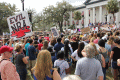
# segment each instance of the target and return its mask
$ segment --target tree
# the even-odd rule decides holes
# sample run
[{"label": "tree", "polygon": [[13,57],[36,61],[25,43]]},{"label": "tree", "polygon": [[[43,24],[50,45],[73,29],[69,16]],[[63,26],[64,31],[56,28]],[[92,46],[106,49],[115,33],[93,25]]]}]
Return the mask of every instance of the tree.
[{"label": "tree", "polygon": [[3,2],[1,3],[0,4],[0,33],[1,35],[3,31],[4,32],[5,30],[5,32],[9,32],[9,28],[7,22],[7,17],[11,16],[15,14],[15,12],[16,12],[20,11],[17,9],[15,4],[12,5],[4,2]]},{"label": "tree", "polygon": [[74,18],[76,20],[81,20],[81,12],[77,11],[73,13],[75,14]]},{"label": "tree", "polygon": [[109,11],[107,12],[113,14],[113,18],[115,22],[115,19],[114,14],[118,12],[119,10],[118,4],[117,0],[110,0],[106,6],[107,10]]},{"label": "tree", "polygon": [[[51,5],[45,8],[44,11],[45,16],[46,14],[46,18],[48,21],[47,22],[51,23],[52,22],[57,23],[59,27],[61,32],[63,32],[63,28],[62,30],[63,24],[63,20],[68,20],[69,18],[69,11],[72,11],[73,9],[72,5],[71,5],[67,2],[65,1],[61,1],[63,2],[57,2],[56,6]],[[65,16],[65,17],[64,18],[64,16]],[[49,20],[50,20],[50,21],[49,22]]]}]

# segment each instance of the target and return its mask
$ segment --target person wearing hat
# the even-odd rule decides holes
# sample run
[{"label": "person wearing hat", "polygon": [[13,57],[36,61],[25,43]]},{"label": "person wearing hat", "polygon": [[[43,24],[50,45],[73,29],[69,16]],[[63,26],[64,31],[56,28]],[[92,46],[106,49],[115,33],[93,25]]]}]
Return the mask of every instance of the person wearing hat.
[{"label": "person wearing hat", "polygon": [[93,46],[89,44],[87,46],[86,45],[84,49],[86,56],[87,57],[84,57],[78,60],[76,65],[75,74],[75,75],[79,75],[80,76],[82,80],[103,80],[103,76],[102,67],[100,62],[94,58],[95,54],[95,50]]},{"label": "person wearing hat", "polygon": [[20,80],[20,78],[16,70],[16,68],[14,64],[13,64],[9,58],[13,56],[12,55],[13,48],[8,46],[2,46],[0,49],[0,54],[2,54],[2,57],[0,62],[0,66],[1,78],[3,80]]}]

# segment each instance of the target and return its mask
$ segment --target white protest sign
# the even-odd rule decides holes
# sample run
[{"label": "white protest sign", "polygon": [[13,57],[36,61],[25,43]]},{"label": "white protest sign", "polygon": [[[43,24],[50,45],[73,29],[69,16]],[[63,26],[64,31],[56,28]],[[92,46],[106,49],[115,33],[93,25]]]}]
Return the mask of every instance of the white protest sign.
[{"label": "white protest sign", "polygon": [[30,23],[29,19],[28,14],[27,12],[22,12],[18,14],[13,16],[8,17],[7,20],[10,32],[11,38],[14,38],[14,40],[24,37],[32,36],[32,32]]},{"label": "white protest sign", "polygon": [[59,37],[59,34],[56,28],[54,27],[51,28],[51,32],[52,32],[54,37]]}]

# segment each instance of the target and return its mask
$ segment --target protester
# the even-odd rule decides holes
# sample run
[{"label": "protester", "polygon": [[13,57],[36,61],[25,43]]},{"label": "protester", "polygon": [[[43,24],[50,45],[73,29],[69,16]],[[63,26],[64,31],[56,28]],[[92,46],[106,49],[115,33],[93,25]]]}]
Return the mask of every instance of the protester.
[{"label": "protester", "polygon": [[48,41],[46,40],[44,40],[43,45],[44,46],[40,49],[43,50],[44,50],[48,48]]},{"label": "protester", "polygon": [[15,54],[17,54],[15,58],[16,68],[17,71],[20,77],[20,80],[26,80],[27,71],[26,66],[27,63],[28,65],[28,61],[26,61],[30,58],[28,56],[26,57],[22,54],[21,54],[23,51],[24,46],[23,46],[19,44],[15,47],[15,51],[18,52]]},{"label": "protester", "polygon": [[12,55],[13,48],[8,46],[2,46],[0,49],[0,54],[2,54],[2,58],[1,59],[3,60],[0,61],[0,65],[1,79],[4,80],[20,80],[20,78],[16,70],[16,68],[14,64],[13,64],[9,58],[13,56]]},{"label": "protester", "polygon": [[112,67],[114,72],[114,80],[118,80],[118,71],[117,60],[120,59],[119,52],[120,52],[119,39],[117,37],[114,41],[114,43],[115,47],[113,47],[110,55],[109,66],[111,63],[111,59],[113,59],[112,63]]},{"label": "protester", "polygon": [[86,57],[79,59],[77,63],[75,71],[75,75],[79,75],[80,76],[82,80],[98,80],[96,79],[101,80],[103,80],[103,76],[102,67],[99,61],[93,58],[95,55],[95,51],[94,47],[89,44],[90,45],[85,46],[84,51],[85,49]]},{"label": "protester", "polygon": [[29,56],[30,64],[29,63],[30,70],[35,66],[36,60],[36,50],[34,46],[33,45],[33,40],[31,39],[29,40],[30,46],[28,48],[28,52]]},{"label": "protester", "polygon": [[68,75],[69,71],[69,66],[68,62],[64,60],[64,52],[63,51],[59,51],[57,55],[58,58],[59,59],[54,62],[54,67],[59,67],[60,69],[60,73],[59,73],[62,79],[66,76],[67,73]]},{"label": "protester", "polygon": [[[85,44],[82,42],[80,42],[78,46],[78,49],[76,50],[72,53],[71,57],[74,61],[75,63],[76,65],[76,63],[79,59],[83,57],[83,55],[81,53],[84,48]],[[75,57],[75,58],[74,59],[74,57]]]},{"label": "protester", "polygon": [[[32,69],[34,76],[34,80],[53,80],[51,79],[56,80],[61,80],[60,76],[57,71],[57,70],[52,68],[52,63],[51,56],[50,52],[46,50],[43,50],[39,52],[36,63],[34,67]],[[53,75],[52,73],[53,71]]]},{"label": "protester", "polygon": [[100,33],[97,33],[97,39],[94,40],[94,43],[97,44],[98,44],[98,42],[100,39]]},{"label": "protester", "polygon": [[73,37],[72,40],[72,42],[70,43],[73,50],[73,53],[77,48],[78,50],[78,42],[76,42],[76,37]]},{"label": "protester", "polygon": [[39,42],[38,47],[39,52],[40,51],[43,45],[43,39],[40,39]]},{"label": "protester", "polygon": [[108,51],[109,50],[105,49],[105,41],[101,39],[100,39],[98,43],[99,47],[98,51],[100,55],[101,54],[102,54],[105,60],[106,65],[105,69],[103,66],[102,70],[103,69],[104,76],[104,80],[106,80],[106,69],[108,69],[108,62],[109,60],[108,55]]},{"label": "protester", "polygon": [[58,37],[57,42],[54,46],[54,49],[56,53],[55,54],[56,58],[57,56],[58,51],[60,51],[63,46],[64,48],[64,44],[61,43],[61,38],[59,38]]}]

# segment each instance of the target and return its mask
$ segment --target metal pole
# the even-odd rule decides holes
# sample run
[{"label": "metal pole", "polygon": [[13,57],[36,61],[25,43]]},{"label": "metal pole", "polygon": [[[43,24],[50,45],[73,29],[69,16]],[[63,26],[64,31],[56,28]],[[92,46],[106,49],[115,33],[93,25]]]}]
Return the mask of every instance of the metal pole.
[{"label": "metal pole", "polygon": [[24,0],[23,2],[23,12],[24,10]]}]

